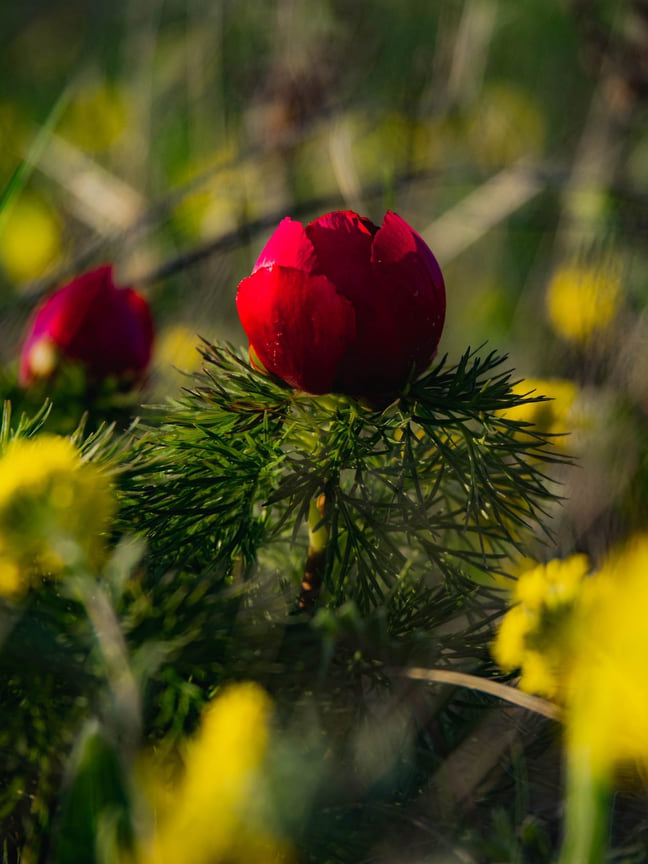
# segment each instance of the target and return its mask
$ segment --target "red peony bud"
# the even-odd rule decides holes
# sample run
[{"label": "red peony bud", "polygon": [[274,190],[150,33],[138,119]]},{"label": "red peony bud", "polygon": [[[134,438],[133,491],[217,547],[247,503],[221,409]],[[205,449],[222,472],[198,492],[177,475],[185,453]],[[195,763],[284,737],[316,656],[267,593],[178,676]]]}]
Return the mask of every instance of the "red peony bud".
[{"label": "red peony bud", "polygon": [[116,288],[113,282],[111,265],[105,265],[81,275],[46,298],[35,310],[30,320],[20,358],[19,380],[24,387],[37,378],[48,377],[55,369],[59,357],[82,364],[91,378],[103,378],[112,375],[119,377],[130,374],[137,376],[145,370],[150,360],[153,340],[153,324],[147,301],[131,288]]},{"label": "red peony bud", "polygon": [[421,371],[428,366],[436,352],[445,319],[445,287],[439,265],[424,241],[395,213],[387,212],[380,228],[352,211],[340,211],[323,216],[306,226],[287,218],[282,221],[259,256],[251,275],[239,284],[237,301],[239,315],[251,347],[265,368],[295,388],[316,394],[335,392],[358,396],[394,394],[405,384],[412,370]]}]

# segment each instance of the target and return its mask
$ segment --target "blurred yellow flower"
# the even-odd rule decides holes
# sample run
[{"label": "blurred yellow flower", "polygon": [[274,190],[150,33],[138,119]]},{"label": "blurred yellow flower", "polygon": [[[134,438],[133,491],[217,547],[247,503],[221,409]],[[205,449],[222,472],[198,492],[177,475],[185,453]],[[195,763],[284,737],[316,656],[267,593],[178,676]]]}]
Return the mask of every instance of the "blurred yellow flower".
[{"label": "blurred yellow flower", "polygon": [[535,613],[540,614],[545,610],[552,611],[573,603],[579,593],[583,579],[589,569],[589,561],[585,555],[574,555],[564,560],[556,559],[527,571],[517,582],[513,596],[525,607]]},{"label": "blurred yellow flower", "polygon": [[68,438],[43,434],[30,439],[17,439],[7,445],[0,459],[0,594],[15,596],[24,592],[35,578],[42,575],[59,575],[66,567],[83,566],[97,567],[101,562],[105,552],[103,534],[109,526],[115,507],[114,497],[107,477],[94,465],[84,462],[79,452]]},{"label": "blurred yellow flower", "polygon": [[209,161],[198,161],[187,166],[173,179],[178,187],[186,187],[186,192],[173,208],[174,223],[188,237],[213,237],[237,229],[244,217],[249,217],[259,211],[263,196],[267,195],[267,167],[257,160],[236,158],[237,152],[233,143],[224,146],[210,157]]},{"label": "blurred yellow flower", "polygon": [[468,140],[477,161],[489,167],[497,167],[511,164],[522,157],[536,154],[542,151],[546,135],[544,116],[529,91],[509,82],[502,81],[488,83],[483,87],[473,115],[468,118]]},{"label": "blurred yellow flower", "polygon": [[38,277],[59,258],[61,247],[61,227],[58,219],[51,209],[39,198],[34,195],[23,193],[16,201],[12,202],[0,229],[0,263],[10,278],[19,283]]},{"label": "blurred yellow flower", "polygon": [[3,551],[0,547],[0,596],[9,597],[19,596],[24,591],[24,583],[22,579],[20,570],[16,563],[3,553]]},{"label": "blurred yellow flower", "polygon": [[[574,409],[579,390],[574,383],[565,379],[541,379],[527,378],[515,384],[512,389],[515,394],[521,397],[526,396],[530,399],[542,396],[547,397],[547,401],[527,402],[502,411],[502,416],[515,421],[533,424],[539,431],[558,436],[563,436],[572,431],[580,421]],[[564,437],[558,437],[554,443],[558,446],[565,446],[566,441]]]},{"label": "blurred yellow flower", "polygon": [[648,771],[648,630],[645,619],[648,606],[648,534],[633,538],[622,548],[612,553],[597,572],[587,579],[588,564],[585,556],[579,555],[538,567],[520,577],[512,597],[517,602],[504,617],[492,648],[494,658],[506,672],[521,668],[520,688],[525,691],[556,698],[563,704],[568,754],[573,765],[588,765],[593,777],[609,778],[616,767],[624,763],[638,763]]},{"label": "blurred yellow flower", "polygon": [[493,658],[507,672],[519,668],[521,672],[519,685],[522,690],[552,698],[561,692],[571,657],[570,646],[573,635],[569,625],[572,609],[579,597],[583,580],[589,569],[588,558],[583,555],[575,555],[563,560],[555,560],[535,567],[522,574],[515,584],[512,599],[515,604],[504,617],[492,647]]},{"label": "blurred yellow flower", "polygon": [[60,124],[60,134],[77,147],[85,151],[95,152],[106,150],[115,143],[127,127],[128,115],[128,102],[124,88],[101,80],[87,83],[76,91],[70,102]]},{"label": "blurred yellow flower", "polygon": [[619,309],[622,297],[621,275],[617,267],[609,264],[603,264],[599,267],[573,265],[563,267],[556,272],[549,283],[546,298],[548,318],[555,332],[565,340],[578,343],[586,342],[594,333],[602,330],[611,324]]},{"label": "blurred yellow flower", "polygon": [[183,372],[192,372],[199,368],[202,359],[198,349],[200,342],[195,330],[183,324],[177,324],[166,327],[157,337],[155,353],[157,366],[164,372],[169,371],[169,367],[174,367]]},{"label": "blurred yellow flower", "polygon": [[567,684],[566,701],[567,745],[570,752],[586,758],[596,775],[610,774],[615,765],[626,762],[636,762],[648,770],[648,629],[645,622],[648,605],[648,535],[641,535],[630,540],[624,547],[610,555],[594,578],[586,583],[578,618],[575,624],[577,657]]},{"label": "blurred yellow flower", "polygon": [[272,706],[268,695],[255,683],[241,683],[230,686],[206,708],[198,734],[187,745],[184,761],[184,772],[179,780],[160,790],[162,771],[149,772],[150,797],[157,805],[154,834],[149,841],[141,845],[135,859],[138,864],[216,864],[222,862],[246,864],[291,860],[287,847],[268,832],[260,812],[264,791],[261,771],[269,740],[269,724]]}]

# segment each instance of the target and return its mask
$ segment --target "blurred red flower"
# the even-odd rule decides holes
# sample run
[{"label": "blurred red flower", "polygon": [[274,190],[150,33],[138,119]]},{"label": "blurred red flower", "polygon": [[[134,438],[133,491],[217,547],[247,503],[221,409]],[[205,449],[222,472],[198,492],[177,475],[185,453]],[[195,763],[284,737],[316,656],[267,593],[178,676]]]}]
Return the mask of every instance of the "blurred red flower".
[{"label": "blurred red flower", "polygon": [[306,226],[289,218],[283,219],[258,258],[251,275],[240,283],[237,296],[238,313],[249,340],[253,364],[257,357],[266,369],[297,389],[316,394],[335,392],[358,396],[395,394],[406,382],[412,370],[423,371],[435,355],[445,320],[445,286],[440,268],[430,249],[402,218],[388,210],[380,227],[351,211],[339,211],[322,216]]},{"label": "blurred red flower", "polygon": [[136,377],[144,372],[150,360],[153,341],[153,322],[147,301],[130,287],[118,288],[113,284],[112,265],[104,265],[79,276],[43,300],[34,311],[27,327],[27,333],[20,356],[19,381],[24,386],[52,374],[61,358],[82,364],[90,377],[98,379],[113,375],[119,377],[130,375]]}]

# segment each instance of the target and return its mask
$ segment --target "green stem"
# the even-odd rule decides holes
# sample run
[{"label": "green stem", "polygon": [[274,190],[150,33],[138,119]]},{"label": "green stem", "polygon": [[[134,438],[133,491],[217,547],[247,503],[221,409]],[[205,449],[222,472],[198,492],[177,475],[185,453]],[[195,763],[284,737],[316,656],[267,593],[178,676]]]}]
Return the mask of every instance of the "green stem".
[{"label": "green stem", "polygon": [[611,784],[609,775],[594,772],[589,751],[585,748],[577,747],[567,754],[567,778],[565,834],[559,864],[604,864],[608,847],[611,798]]},{"label": "green stem", "polygon": [[326,494],[322,493],[310,502],[308,523],[309,527],[309,542],[308,555],[298,603],[300,610],[311,612],[319,596],[324,576],[326,561],[326,549],[330,534],[330,528],[328,518],[328,504]]},{"label": "green stem", "polygon": [[79,576],[75,585],[77,593],[86,610],[89,619],[92,624],[104,664],[107,680],[114,700],[115,720],[123,748],[127,752],[133,753],[139,744],[141,735],[141,701],[139,688],[131,668],[127,647],[120,624],[109,597],[100,585],[86,576]]}]

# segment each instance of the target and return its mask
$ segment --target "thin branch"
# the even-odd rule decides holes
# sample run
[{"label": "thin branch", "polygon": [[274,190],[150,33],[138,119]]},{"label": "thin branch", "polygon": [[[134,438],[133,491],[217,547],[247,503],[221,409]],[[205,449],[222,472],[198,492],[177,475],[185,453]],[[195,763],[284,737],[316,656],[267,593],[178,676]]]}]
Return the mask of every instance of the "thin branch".
[{"label": "thin branch", "polygon": [[539,194],[545,189],[545,180],[539,174],[536,168],[524,159],[492,176],[453,207],[442,214],[422,232],[422,236],[434,251],[441,264],[446,264],[457,257],[486,234]]},{"label": "thin branch", "polygon": [[516,688],[494,681],[470,674],[437,668],[429,669],[418,667],[407,667],[398,669],[393,668],[389,670],[393,675],[413,680],[420,680],[432,683],[439,683],[450,684],[486,693],[539,714],[553,720],[559,720],[561,715],[560,707],[544,699],[520,691]]}]

